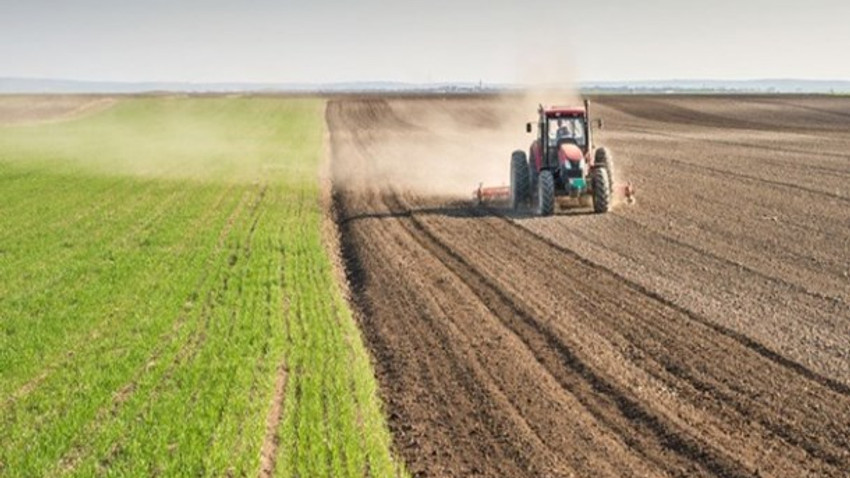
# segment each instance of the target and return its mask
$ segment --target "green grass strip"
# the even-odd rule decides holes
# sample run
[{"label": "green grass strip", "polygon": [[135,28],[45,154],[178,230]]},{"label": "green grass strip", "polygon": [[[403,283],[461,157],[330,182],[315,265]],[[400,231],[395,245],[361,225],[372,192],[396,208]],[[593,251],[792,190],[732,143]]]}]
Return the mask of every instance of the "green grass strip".
[{"label": "green grass strip", "polygon": [[286,372],[280,421],[274,431],[274,476],[312,477],[407,476],[393,451],[368,354],[336,279],[321,235],[323,216],[318,178],[324,136],[323,101],[312,99],[248,98],[129,98],[96,115],[67,122],[0,127],[0,476],[251,476],[259,474],[279,373]]}]

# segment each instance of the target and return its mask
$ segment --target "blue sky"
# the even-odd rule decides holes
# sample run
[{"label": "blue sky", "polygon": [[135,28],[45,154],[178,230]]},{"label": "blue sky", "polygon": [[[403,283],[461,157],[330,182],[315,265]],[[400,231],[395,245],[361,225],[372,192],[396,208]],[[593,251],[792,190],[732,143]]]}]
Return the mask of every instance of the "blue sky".
[{"label": "blue sky", "polygon": [[616,1],[396,0],[303,0],[207,1],[0,0],[0,76],[14,76],[114,81],[182,81],[321,82],[385,80],[415,82],[463,81],[528,82],[709,78],[720,79],[774,78],[850,79],[850,62],[845,60],[850,49],[850,2],[818,0],[804,2],[727,0],[694,3],[674,0],[635,2]]}]

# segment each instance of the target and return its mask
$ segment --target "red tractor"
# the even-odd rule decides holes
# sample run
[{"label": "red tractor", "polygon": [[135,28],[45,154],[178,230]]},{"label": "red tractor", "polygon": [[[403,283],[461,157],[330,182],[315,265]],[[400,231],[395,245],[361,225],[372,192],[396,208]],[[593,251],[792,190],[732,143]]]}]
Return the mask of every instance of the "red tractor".
[{"label": "red tractor", "polygon": [[[613,159],[608,149],[603,147],[595,148],[592,138],[592,130],[588,115],[589,103],[586,99],[583,107],[538,107],[537,137],[532,143],[528,155],[522,150],[513,151],[511,160],[509,199],[511,207],[516,210],[532,205],[537,215],[548,216],[554,214],[556,197],[570,197],[587,204],[587,198],[591,198],[595,213],[607,213],[612,205],[614,185],[612,173]],[[630,184],[623,188],[625,196],[630,200],[633,192]],[[527,134],[532,132],[532,122],[526,125]]]}]

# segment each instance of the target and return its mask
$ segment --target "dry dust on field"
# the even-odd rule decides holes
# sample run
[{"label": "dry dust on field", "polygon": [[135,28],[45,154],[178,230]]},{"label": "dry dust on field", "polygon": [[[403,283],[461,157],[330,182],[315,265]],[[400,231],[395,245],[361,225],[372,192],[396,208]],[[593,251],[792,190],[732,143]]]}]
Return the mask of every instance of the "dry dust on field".
[{"label": "dry dust on field", "polygon": [[99,96],[75,95],[9,95],[0,97],[0,126],[19,125],[31,125],[65,121],[79,118],[106,110],[117,102],[114,98]]},{"label": "dry dust on field", "polygon": [[508,124],[502,118],[517,116],[509,99],[369,98],[336,99],[328,104],[338,212],[344,254],[361,325],[374,358],[397,447],[416,476],[844,476],[850,467],[850,200],[850,99],[806,97],[600,97],[593,114],[605,118],[606,129],[595,139],[613,150],[621,176],[638,186],[638,204],[601,216],[566,210],[544,219],[473,207],[466,196],[479,182],[506,182],[510,150],[528,147],[521,123]]}]

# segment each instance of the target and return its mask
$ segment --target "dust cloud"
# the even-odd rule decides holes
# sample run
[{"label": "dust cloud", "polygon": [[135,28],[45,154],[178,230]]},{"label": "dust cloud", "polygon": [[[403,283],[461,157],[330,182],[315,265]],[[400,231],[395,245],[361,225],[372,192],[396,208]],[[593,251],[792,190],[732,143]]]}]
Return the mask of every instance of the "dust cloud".
[{"label": "dust cloud", "polygon": [[[494,98],[493,97],[442,100],[438,98],[371,100],[372,115],[348,116],[350,125],[335,125],[335,136],[348,135],[343,140],[356,141],[363,156],[357,163],[362,167],[352,170],[350,161],[337,162],[334,174],[336,183],[350,188],[389,189],[427,195],[469,197],[480,182],[489,185],[507,185],[510,153],[515,149],[527,149],[528,143],[524,128],[525,116],[520,115],[516,97]],[[364,121],[381,114],[378,124],[369,125]]]},{"label": "dust cloud", "polygon": [[493,96],[442,99],[434,98],[371,100],[371,113],[352,111],[347,118],[348,124],[334,125],[334,133],[341,141],[356,141],[363,157],[356,162],[362,167],[352,170],[350,160],[336,163],[334,174],[336,184],[348,188],[389,189],[423,195],[469,198],[480,183],[486,186],[507,186],[509,182],[509,168],[511,153],[519,149],[527,152],[534,135],[526,133],[525,123],[536,122],[537,103],[547,95],[537,90]]},{"label": "dust cloud", "polygon": [[[347,189],[369,191],[379,190],[458,199],[469,199],[480,184],[487,186],[509,186],[510,154],[517,149],[527,152],[536,132],[536,125],[531,135],[525,132],[526,122],[536,122],[538,105],[581,105],[582,98],[572,89],[547,87],[526,90],[503,95],[444,99],[439,97],[403,98],[374,97],[337,103],[329,116],[335,147],[357,157],[336,158],[332,163],[334,185]],[[615,160],[614,182],[619,181],[622,164]],[[624,202],[622,195],[615,192],[615,206]],[[599,118],[598,112],[591,105],[591,118]],[[604,144],[598,132],[595,141],[598,146]],[[337,142],[347,143],[354,147],[346,147]]]},{"label": "dust cloud", "polygon": [[[439,97],[371,99],[354,106],[342,116],[345,123],[332,125],[338,140],[358,142],[357,148],[365,157],[356,162],[361,168],[352,170],[350,161],[337,162],[334,172],[336,185],[350,188],[389,189],[417,194],[469,198],[480,184],[487,186],[509,186],[510,155],[516,150],[528,151],[535,134],[538,105],[580,106],[582,100],[574,85],[575,73],[568,57],[548,57],[549,51],[532,47],[524,51],[539,51],[548,56],[540,59],[524,57],[516,60],[517,82],[525,87],[497,95],[443,98]],[[535,125],[531,134],[526,133],[526,122]]]},{"label": "dust cloud", "polygon": [[115,104],[116,100],[110,97],[93,95],[25,95],[5,95],[0,98],[0,126],[29,126],[61,122],[79,118],[106,110]]},{"label": "dust cloud", "polygon": [[[333,125],[336,137],[358,142],[359,150],[366,156],[357,162],[363,167],[355,171],[349,169],[350,161],[340,162],[334,172],[335,182],[349,188],[390,189],[424,195],[470,197],[479,184],[487,186],[507,186],[509,182],[509,168],[511,153],[518,149],[527,152],[535,134],[526,134],[526,122],[536,123],[537,105],[548,95],[543,91],[530,91],[494,96],[443,99],[433,98],[371,100],[374,111],[370,114],[347,116],[349,124]],[[368,124],[378,115],[384,115],[376,124]]]},{"label": "dust cloud", "polygon": [[[188,98],[183,95],[156,96],[120,99],[80,96],[43,96],[0,97],[0,118],[21,120],[10,126],[0,126],[0,145],[7,156],[2,162],[30,169],[38,168],[61,174],[87,174],[184,181],[249,184],[269,179],[296,182],[313,179],[315,163],[312,158],[322,153],[308,145],[321,143],[323,103],[312,99],[297,99],[251,98],[236,100],[222,97]],[[294,119],[304,122],[291,134],[281,134],[281,123]]]}]

